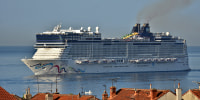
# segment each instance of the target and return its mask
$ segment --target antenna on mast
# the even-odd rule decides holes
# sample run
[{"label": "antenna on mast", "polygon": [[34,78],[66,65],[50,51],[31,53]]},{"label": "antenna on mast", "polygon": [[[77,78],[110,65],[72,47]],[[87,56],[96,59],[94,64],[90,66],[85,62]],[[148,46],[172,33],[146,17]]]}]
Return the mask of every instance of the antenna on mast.
[{"label": "antenna on mast", "polygon": [[49,90],[52,94],[52,81],[51,83],[51,90]]},{"label": "antenna on mast", "polygon": [[117,79],[121,78],[119,77],[115,78],[110,79],[112,80],[112,88],[113,86],[113,82],[117,82]]},{"label": "antenna on mast", "polygon": [[82,91],[81,90],[81,95],[85,95],[83,91],[83,87],[81,87]]},{"label": "antenna on mast", "polygon": [[174,89],[176,89],[175,85],[175,81],[181,81],[178,79],[168,79],[174,81]]},{"label": "antenna on mast", "polygon": [[57,74],[56,76],[56,94],[60,94],[58,93],[57,84]]},{"label": "antenna on mast", "polygon": [[106,90],[106,85],[104,84],[103,86],[105,87],[105,92]]}]

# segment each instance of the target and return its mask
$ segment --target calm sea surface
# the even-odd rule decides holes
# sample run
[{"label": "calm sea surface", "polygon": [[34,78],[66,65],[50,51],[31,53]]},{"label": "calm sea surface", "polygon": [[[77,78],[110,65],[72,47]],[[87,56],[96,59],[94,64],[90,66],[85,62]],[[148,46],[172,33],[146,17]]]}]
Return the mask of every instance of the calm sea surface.
[{"label": "calm sea surface", "polygon": [[[121,73],[99,74],[73,74],[57,75],[57,82],[58,91],[62,94],[71,94],[69,93],[77,94],[82,91],[87,91],[91,90],[93,93],[91,94],[96,96],[101,99],[101,96],[105,88],[102,86],[105,85],[108,92],[109,88],[112,84],[112,79],[117,77],[117,82],[113,82],[117,89],[124,88],[144,88],[148,89],[151,82],[153,88],[162,89],[169,89],[173,91],[175,86],[176,88],[179,81],[181,84],[181,88],[183,89],[183,93],[189,89],[198,88],[197,84],[191,81],[200,81],[200,47],[188,47],[189,60],[189,64],[192,70],[191,71],[171,72],[158,72],[136,73]],[[54,93],[56,89],[55,79],[56,81],[56,75],[44,76],[34,76],[33,72],[22,63],[20,59],[25,57],[30,58],[34,52],[34,48],[30,46],[22,47],[24,46],[9,47],[5,47],[1,46],[0,49],[0,85],[9,92],[18,96],[22,97],[27,87],[31,87],[31,94],[34,95],[38,92],[38,83],[39,85],[39,92],[51,92],[51,89]],[[52,90],[51,88],[52,85]]]}]

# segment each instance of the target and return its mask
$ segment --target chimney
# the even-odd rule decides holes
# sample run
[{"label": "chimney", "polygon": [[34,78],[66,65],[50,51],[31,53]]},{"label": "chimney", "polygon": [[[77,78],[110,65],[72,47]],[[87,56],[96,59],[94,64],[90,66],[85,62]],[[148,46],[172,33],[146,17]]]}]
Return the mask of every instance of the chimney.
[{"label": "chimney", "polygon": [[176,100],[181,100],[182,98],[182,89],[180,87],[180,83],[178,83],[178,88],[176,90]]},{"label": "chimney", "polygon": [[200,89],[200,84],[198,84],[199,86],[199,91]]},{"label": "chimney", "polygon": [[104,92],[102,96],[102,100],[108,100],[108,95],[106,91],[104,89]]},{"label": "chimney", "polygon": [[138,91],[135,87],[134,94],[134,96],[139,95],[139,89]]},{"label": "chimney", "polygon": [[96,100],[96,98],[97,97],[93,96],[93,100]]},{"label": "chimney", "polygon": [[110,98],[114,97],[116,94],[116,88],[117,87],[113,86],[111,87],[110,88]]},{"label": "chimney", "polygon": [[28,94],[30,94],[30,88],[28,86]]},{"label": "chimney", "polygon": [[138,32],[136,33],[140,33],[140,24],[138,23],[136,24],[135,24],[133,28],[131,33]]},{"label": "chimney", "polygon": [[26,94],[28,94],[28,90],[26,88]]},{"label": "chimney", "polygon": [[150,82],[150,89],[152,89],[152,84]]},{"label": "chimney", "polygon": [[150,96],[151,100],[153,100],[156,96],[157,89],[150,89]]},{"label": "chimney", "polygon": [[24,98],[27,100],[31,100],[32,96],[30,93],[30,89],[29,86],[27,90],[26,88],[26,94],[24,94]]},{"label": "chimney", "polygon": [[80,92],[77,97],[77,99],[80,99],[81,97]]},{"label": "chimney", "polygon": [[48,93],[48,94],[45,95],[45,100],[53,100],[53,94]]},{"label": "chimney", "polygon": [[144,33],[150,33],[150,28],[149,23],[144,23],[141,29],[141,32]]},{"label": "chimney", "polygon": [[178,83],[178,90],[180,87],[180,83]]}]

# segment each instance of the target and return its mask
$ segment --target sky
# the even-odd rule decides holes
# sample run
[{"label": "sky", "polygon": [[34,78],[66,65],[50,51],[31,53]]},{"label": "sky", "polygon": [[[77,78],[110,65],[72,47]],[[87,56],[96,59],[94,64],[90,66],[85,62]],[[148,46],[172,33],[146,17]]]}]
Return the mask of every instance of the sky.
[{"label": "sky", "polygon": [[80,29],[80,27],[86,28],[91,25],[93,31],[95,31],[95,27],[98,26],[100,27],[100,32],[102,33],[102,37],[107,38],[119,38],[131,32],[132,28],[135,23],[144,23],[149,22],[151,28],[151,32],[170,32],[170,34],[186,39],[188,46],[200,46],[200,35],[199,31],[200,27],[200,5],[200,0],[0,0],[0,46],[30,46],[34,45],[36,39],[35,37],[36,33],[45,32],[43,31],[51,30],[58,24],[62,24],[62,29],[68,29],[70,26],[74,29]]}]

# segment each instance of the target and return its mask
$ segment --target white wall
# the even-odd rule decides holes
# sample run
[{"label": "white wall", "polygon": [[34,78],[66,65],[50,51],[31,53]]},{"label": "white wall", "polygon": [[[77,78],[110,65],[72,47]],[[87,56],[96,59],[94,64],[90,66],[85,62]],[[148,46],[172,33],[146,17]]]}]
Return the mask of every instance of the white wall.
[{"label": "white wall", "polygon": [[168,93],[159,98],[158,100],[176,100],[176,96],[171,92],[168,92]]}]

